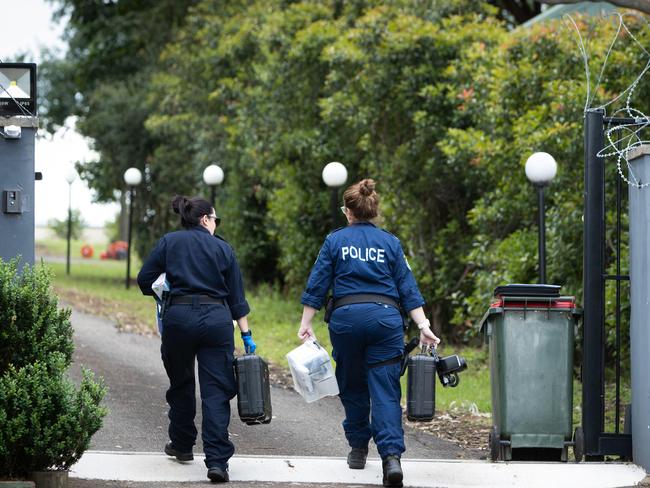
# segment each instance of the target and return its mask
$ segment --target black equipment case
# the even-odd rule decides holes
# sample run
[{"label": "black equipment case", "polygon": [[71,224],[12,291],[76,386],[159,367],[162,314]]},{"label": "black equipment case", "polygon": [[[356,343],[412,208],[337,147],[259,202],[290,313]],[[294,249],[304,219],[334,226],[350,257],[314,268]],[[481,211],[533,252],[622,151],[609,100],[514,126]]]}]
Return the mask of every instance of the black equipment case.
[{"label": "black equipment case", "polygon": [[237,386],[237,399],[238,411],[240,419],[248,425],[261,424],[267,424],[271,422],[272,414],[268,365],[262,358],[253,354],[247,354],[235,359],[234,367]]},{"label": "black equipment case", "polygon": [[428,421],[433,419],[435,412],[435,379],[437,358],[429,354],[421,353],[408,357],[407,374],[407,418],[411,421]]}]

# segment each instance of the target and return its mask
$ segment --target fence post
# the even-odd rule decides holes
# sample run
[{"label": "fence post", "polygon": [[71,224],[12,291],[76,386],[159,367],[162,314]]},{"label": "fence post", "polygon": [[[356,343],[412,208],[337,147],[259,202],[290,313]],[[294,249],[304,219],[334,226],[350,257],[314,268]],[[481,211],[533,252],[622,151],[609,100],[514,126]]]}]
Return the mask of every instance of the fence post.
[{"label": "fence post", "polygon": [[20,255],[22,257],[21,264],[34,265],[35,243],[34,231],[35,223],[34,209],[35,171],[35,136],[39,120],[35,117],[12,117],[1,121],[2,126],[17,126],[21,129],[19,138],[9,138],[4,135],[0,135],[0,195],[2,199],[2,207],[0,211],[0,229],[2,229],[2,238],[0,238],[0,258],[6,261]]},{"label": "fence post", "polygon": [[585,115],[585,142],[584,225],[583,279],[584,297],[583,343],[583,363],[582,372],[583,392],[582,396],[584,441],[585,453],[588,457],[600,455],[599,438],[604,429],[604,355],[603,351],[604,317],[604,240],[605,212],[604,189],[604,160],[598,157],[598,152],[604,147],[604,110],[588,110]]},{"label": "fence post", "polygon": [[[650,325],[647,320],[650,315],[650,257],[647,239],[650,225],[648,208],[650,204],[650,188],[640,188],[629,185],[630,262],[631,312],[630,332],[632,399],[632,439],[634,462],[650,473],[650,371],[648,371],[648,346],[650,342]],[[643,145],[632,150],[627,156],[632,170],[639,183],[650,183],[650,145]]]}]

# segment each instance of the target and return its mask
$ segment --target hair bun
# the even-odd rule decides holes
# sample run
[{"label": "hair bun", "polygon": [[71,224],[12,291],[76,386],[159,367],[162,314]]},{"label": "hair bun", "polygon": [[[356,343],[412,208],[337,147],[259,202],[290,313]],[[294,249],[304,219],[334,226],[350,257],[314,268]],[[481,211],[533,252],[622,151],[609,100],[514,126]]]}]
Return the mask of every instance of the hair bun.
[{"label": "hair bun", "polygon": [[181,207],[182,205],[184,211],[187,203],[187,199],[183,196],[179,195],[176,195],[172,200],[172,208],[174,212],[174,213],[179,214],[181,213]]},{"label": "hair bun", "polygon": [[375,188],[376,185],[374,180],[369,178],[362,180],[359,184],[359,191],[361,195],[365,196],[369,196],[374,192]]}]

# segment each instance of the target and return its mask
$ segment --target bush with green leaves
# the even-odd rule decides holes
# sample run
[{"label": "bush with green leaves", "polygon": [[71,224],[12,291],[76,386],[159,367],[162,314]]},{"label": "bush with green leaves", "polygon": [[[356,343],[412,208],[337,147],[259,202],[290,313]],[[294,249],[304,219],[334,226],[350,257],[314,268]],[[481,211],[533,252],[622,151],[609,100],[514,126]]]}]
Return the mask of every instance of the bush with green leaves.
[{"label": "bush with green leaves", "polygon": [[19,270],[17,259],[6,263],[0,259],[0,477],[22,477],[33,471],[52,469],[67,469],[76,462],[89,445],[92,436],[100,427],[107,410],[100,404],[106,390],[101,381],[95,381],[92,372],[83,369],[83,378],[78,388],[68,377],[66,372],[71,363],[73,348],[70,310],[58,309],[58,301],[51,291],[51,273],[44,265],[26,266]]},{"label": "bush with green leaves", "polygon": [[[72,239],[80,239],[84,229],[86,227],[86,223],[82,217],[80,210],[74,209],[71,213],[71,227],[70,231]],[[53,230],[57,237],[63,239],[67,239],[68,227],[68,218],[60,220],[58,219],[50,219],[48,222],[48,226]]]},{"label": "bush with green leaves", "polygon": [[[207,164],[217,161],[227,174],[217,193],[217,213],[224,218],[219,232],[232,243],[249,282],[279,282],[297,298],[325,236],[332,229],[329,192],[320,178],[323,166],[330,161],[342,161],[349,170],[349,184],[365,177],[375,177],[382,198],[383,226],[400,237],[423,294],[434,326],[449,339],[468,339],[489,303],[494,286],[512,281],[537,282],[536,193],[524,176],[524,162],[533,151],[547,151],[557,159],[560,171],[547,192],[547,257],[549,281],[563,285],[563,292],[582,296],[583,114],[587,92],[584,67],[577,40],[566,19],[511,29],[501,10],[479,0],[354,0],[164,1],[123,5],[97,3],[82,15],[71,15],[71,46],[66,61],[77,76],[61,76],[61,68],[44,72],[64,83],[54,95],[84,94],[75,101],[81,132],[93,139],[101,158],[78,169],[102,200],[114,199],[115,190],[123,190],[122,174],[129,161],[138,161],[146,176],[135,203],[137,250],[146,255],[160,235],[179,225],[168,204],[174,193],[208,194],[200,175]],[[615,18],[575,17],[588,43],[594,106],[612,99],[633,81],[646,64],[645,49],[650,33],[645,20],[626,17],[630,30],[619,30]],[[139,46],[149,25],[169,26],[156,31],[155,49],[145,50],[118,50],[104,40],[120,33],[124,45]],[[650,76],[644,76],[632,98],[633,104],[647,114]],[[612,40],[617,40],[598,88],[594,83]],[[612,274],[612,225],[607,232],[608,274]],[[608,222],[613,222],[612,185],[607,190]],[[615,163],[605,161],[609,181],[615,181]],[[608,115],[626,99],[626,95],[608,108]],[[78,14],[76,1],[61,2]],[[188,96],[187,80],[192,79],[192,96]],[[607,289],[607,302],[614,300],[611,287]],[[606,337],[611,347],[615,336],[608,331]],[[115,76],[130,75],[116,84]]]}]

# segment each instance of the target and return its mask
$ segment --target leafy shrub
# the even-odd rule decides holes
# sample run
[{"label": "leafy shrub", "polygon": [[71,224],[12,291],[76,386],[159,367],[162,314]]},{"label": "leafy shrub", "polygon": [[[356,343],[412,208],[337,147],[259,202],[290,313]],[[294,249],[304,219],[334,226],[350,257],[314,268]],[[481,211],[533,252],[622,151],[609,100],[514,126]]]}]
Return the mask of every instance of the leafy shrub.
[{"label": "leafy shrub", "polygon": [[45,266],[24,267],[20,273],[17,269],[18,261],[4,262],[0,258],[0,477],[21,477],[32,471],[50,469],[67,469],[76,462],[89,445],[92,435],[100,428],[107,411],[100,403],[105,393],[105,388],[101,382],[96,382],[91,372],[84,369],[82,381],[78,388],[67,378],[66,371],[71,362],[73,347],[69,310],[58,310],[58,300],[51,292],[51,274]]},{"label": "leafy shrub", "polygon": [[53,364],[47,365],[38,361],[18,369],[13,366],[0,378],[0,474],[12,476],[23,476],[32,471],[47,469],[69,469],[80,457],[88,447],[92,436],[101,426],[106,410],[99,405],[104,393],[104,387],[94,381],[91,371],[84,370],[82,382],[78,390],[65,375],[64,360],[60,357]]},{"label": "leafy shrub", "polygon": [[[83,231],[86,226],[86,222],[82,219],[80,210],[74,209],[71,213],[71,238],[76,240],[81,238]],[[57,237],[63,239],[67,239],[68,225],[68,219],[66,218],[61,220],[57,219],[50,219],[48,222],[48,226],[53,230]]]},{"label": "leafy shrub", "polygon": [[3,263],[0,259],[0,374],[4,374],[10,365],[19,368],[39,360],[45,361],[55,353],[64,357],[64,367],[69,366],[73,352],[72,329],[69,319],[71,310],[58,308],[57,298],[50,291],[51,272],[44,266],[25,267],[21,274],[17,274],[17,261]]}]

